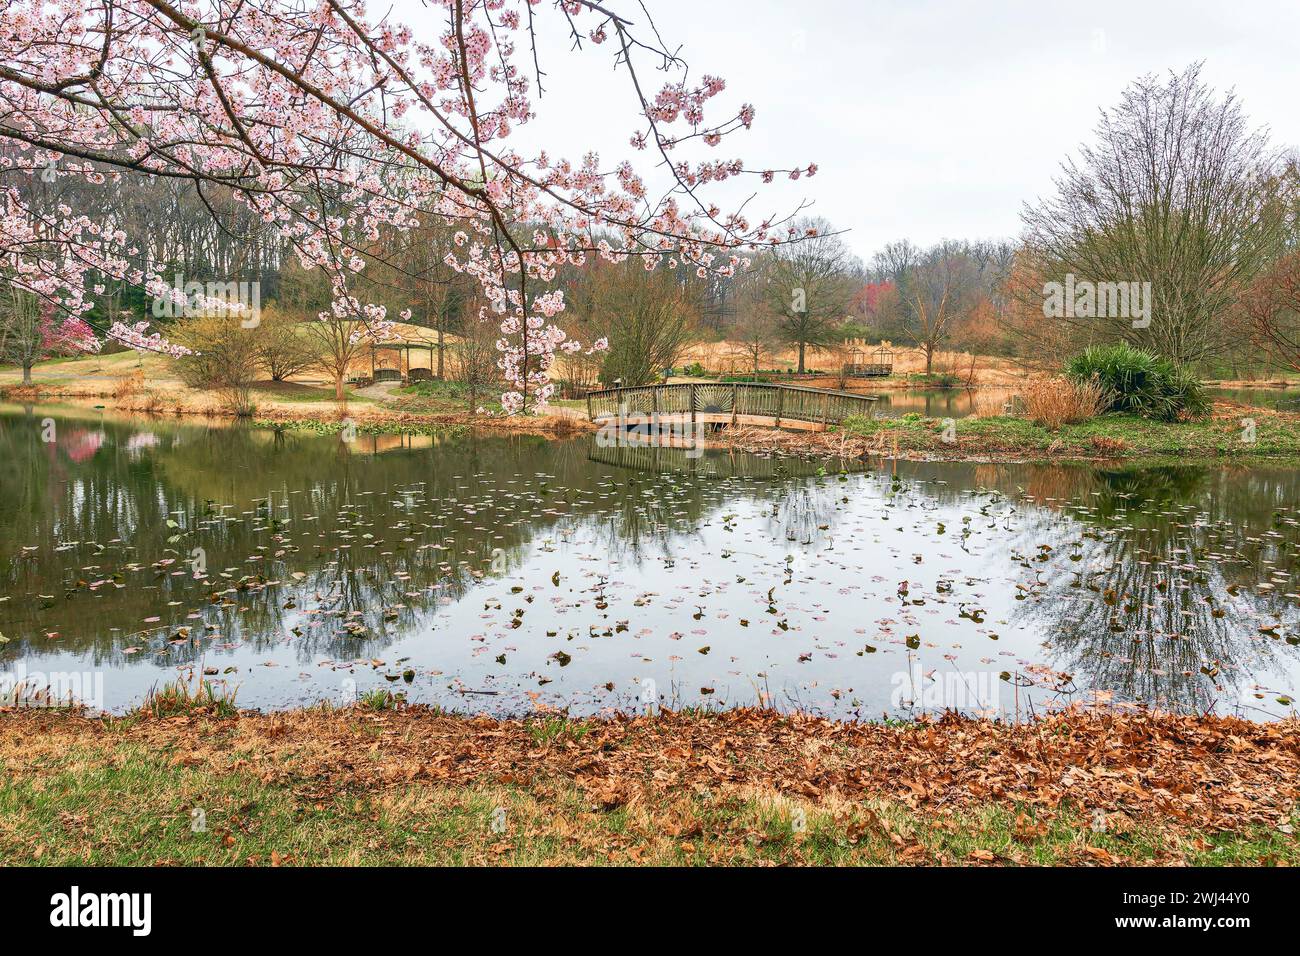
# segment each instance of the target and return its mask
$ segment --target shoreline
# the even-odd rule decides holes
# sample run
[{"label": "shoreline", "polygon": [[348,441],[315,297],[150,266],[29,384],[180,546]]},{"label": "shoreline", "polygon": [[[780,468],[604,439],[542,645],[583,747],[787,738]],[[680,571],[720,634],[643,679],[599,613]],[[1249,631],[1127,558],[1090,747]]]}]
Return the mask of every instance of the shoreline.
[{"label": "shoreline", "polygon": [[[745,426],[706,432],[706,449],[831,460],[862,461],[873,459],[939,462],[1017,463],[1050,462],[1132,462],[1147,459],[1189,458],[1212,463],[1274,462],[1300,465],[1300,415],[1219,401],[1210,419],[1163,424],[1120,413],[1050,430],[1019,417],[959,417],[945,438],[944,419],[923,417],[914,413],[890,419],[853,419],[824,431],[782,430]],[[52,404],[94,412],[110,411],[160,419],[195,420],[226,426],[244,422],[261,426],[333,432],[347,419],[369,434],[423,431],[430,434],[472,429],[487,433],[526,434],[558,439],[599,432],[600,424],[589,421],[580,409],[555,405],[547,415],[514,416],[392,408],[367,399],[339,404],[331,399],[308,402],[270,402],[246,417],[180,400],[166,405],[156,393],[116,396],[105,392],[43,387],[15,388],[0,389],[0,399],[11,404]],[[1254,441],[1243,441],[1242,421],[1254,421]]]},{"label": "shoreline", "polygon": [[162,420],[203,420],[206,424],[226,426],[264,423],[264,427],[330,425],[350,419],[363,429],[386,431],[418,430],[421,426],[439,428],[465,427],[516,434],[534,434],[559,437],[597,429],[596,425],[577,415],[557,414],[524,417],[462,412],[419,412],[385,408],[367,400],[339,403],[331,399],[308,403],[276,403],[258,409],[251,415],[242,417],[215,407],[182,402],[162,403],[157,395],[140,395],[123,398],[99,392],[34,387],[29,388],[11,387],[0,389],[0,402],[15,405],[53,405],[90,412],[110,411]]},{"label": "shoreline", "polygon": [[[0,833],[0,857],[30,863],[262,865],[424,863],[599,864],[1174,865],[1300,862],[1294,831],[1300,794],[1300,720],[1263,724],[1232,718],[1076,709],[1014,724],[951,716],[907,722],[848,724],[802,714],[753,709],[572,720],[555,711],[513,721],[455,715],[419,706],[375,709],[359,706],[219,717],[201,708],[165,717],[90,718],[64,712],[0,710],[0,802],[13,824]],[[97,796],[106,786],[122,797],[106,806]],[[1214,758],[1214,778],[1203,775],[1207,753]],[[206,829],[191,829],[199,810]]]}]

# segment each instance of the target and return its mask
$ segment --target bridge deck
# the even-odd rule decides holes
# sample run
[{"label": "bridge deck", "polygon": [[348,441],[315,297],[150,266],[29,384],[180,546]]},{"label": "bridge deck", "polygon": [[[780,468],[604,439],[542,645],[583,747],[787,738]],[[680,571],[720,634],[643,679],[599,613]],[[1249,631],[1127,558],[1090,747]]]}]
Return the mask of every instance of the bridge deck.
[{"label": "bridge deck", "polygon": [[735,424],[757,424],[796,428],[821,428],[842,422],[850,416],[870,416],[876,397],[853,393],[765,383],[681,383],[608,389],[588,393],[588,416],[592,421],[603,422],[634,415],[661,421],[717,422]]}]

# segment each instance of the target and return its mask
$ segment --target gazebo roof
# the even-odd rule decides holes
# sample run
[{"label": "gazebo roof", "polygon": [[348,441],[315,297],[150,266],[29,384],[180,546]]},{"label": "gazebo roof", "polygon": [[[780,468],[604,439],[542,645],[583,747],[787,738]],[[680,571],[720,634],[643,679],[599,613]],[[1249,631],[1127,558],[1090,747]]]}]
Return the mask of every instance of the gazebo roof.
[{"label": "gazebo roof", "polygon": [[[372,344],[381,347],[408,347],[416,348],[437,347],[437,332],[433,329],[408,323],[394,323],[392,336],[384,341]],[[459,341],[459,337],[444,333],[444,344],[451,344]]]}]

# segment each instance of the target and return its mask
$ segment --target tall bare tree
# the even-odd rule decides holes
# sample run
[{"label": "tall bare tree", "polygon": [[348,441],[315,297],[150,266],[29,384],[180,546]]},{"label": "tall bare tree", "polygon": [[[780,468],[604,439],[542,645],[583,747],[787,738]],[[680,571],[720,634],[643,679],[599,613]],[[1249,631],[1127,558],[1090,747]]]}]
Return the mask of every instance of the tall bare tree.
[{"label": "tall bare tree", "polygon": [[944,242],[921,254],[902,276],[901,295],[906,333],[925,354],[927,375],[933,371],[934,355],[951,334],[959,319],[967,315],[980,298],[981,278],[979,266],[962,243]]},{"label": "tall bare tree", "polygon": [[744,311],[730,329],[729,350],[733,357],[743,362],[752,375],[757,376],[765,359],[770,357],[782,343],[782,337],[771,315],[766,310],[754,308]]},{"label": "tall bare tree", "polygon": [[369,327],[361,322],[340,316],[332,312],[323,312],[318,319],[300,323],[301,333],[315,356],[313,367],[329,375],[334,385],[336,401],[345,401],[345,382],[349,368],[369,351],[372,343],[368,337]]},{"label": "tall bare tree", "polygon": [[807,237],[797,244],[774,248],[760,263],[766,277],[765,302],[784,341],[797,347],[799,373],[806,371],[806,351],[809,346],[821,346],[833,342],[846,315],[850,300],[860,286],[861,266],[825,220],[802,221],[796,228]]},{"label": "tall bare tree", "polygon": [[5,284],[0,292],[0,360],[13,363],[21,368],[23,384],[31,384],[31,368],[44,356],[42,325],[42,302],[33,295],[15,285]]},{"label": "tall bare tree", "polygon": [[624,385],[642,385],[654,381],[661,370],[674,366],[698,329],[705,291],[702,285],[682,272],[663,269],[647,272],[639,262],[625,262],[617,264],[597,263],[585,268],[573,291],[570,308],[573,314],[580,317],[583,340],[607,339],[611,345],[602,362],[601,377],[606,383],[620,378]]},{"label": "tall bare tree", "polygon": [[1286,231],[1286,205],[1279,200],[1278,159],[1263,132],[1252,130],[1234,95],[1219,96],[1201,80],[1199,63],[1176,75],[1141,77],[1125,91],[1118,106],[1102,114],[1093,145],[1081,147],[1079,159],[1066,162],[1056,182],[1057,195],[1023,210],[1029,250],[1039,274],[1052,281],[1064,281],[1067,273],[1087,282],[1151,282],[1150,325],[1122,314],[1098,317],[1071,314],[1051,320],[1076,327],[1090,338],[1101,327],[1105,338],[1124,340],[1187,364],[1220,354],[1227,338],[1223,321],[1240,292],[1278,253]]}]

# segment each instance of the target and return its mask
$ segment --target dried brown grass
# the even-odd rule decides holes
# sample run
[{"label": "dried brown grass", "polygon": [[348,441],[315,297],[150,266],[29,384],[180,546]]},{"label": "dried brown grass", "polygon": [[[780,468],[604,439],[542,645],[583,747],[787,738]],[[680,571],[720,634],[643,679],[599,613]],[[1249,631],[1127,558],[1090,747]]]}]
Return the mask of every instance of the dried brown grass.
[{"label": "dried brown grass", "polygon": [[972,411],[975,416],[981,418],[999,417],[1014,414],[1014,399],[1008,399],[1004,393],[997,393],[980,390],[975,390],[972,402]]},{"label": "dried brown grass", "polygon": [[142,369],[138,369],[131,373],[117,378],[114,382],[112,390],[112,397],[119,400],[126,399],[134,396],[144,389],[145,377]]},{"label": "dried brown grass", "polygon": [[1087,420],[1101,413],[1107,404],[1105,390],[1095,382],[1076,382],[1059,378],[1027,380],[1022,387],[1019,398],[1024,410],[1025,417],[1042,426],[1053,429]]}]

